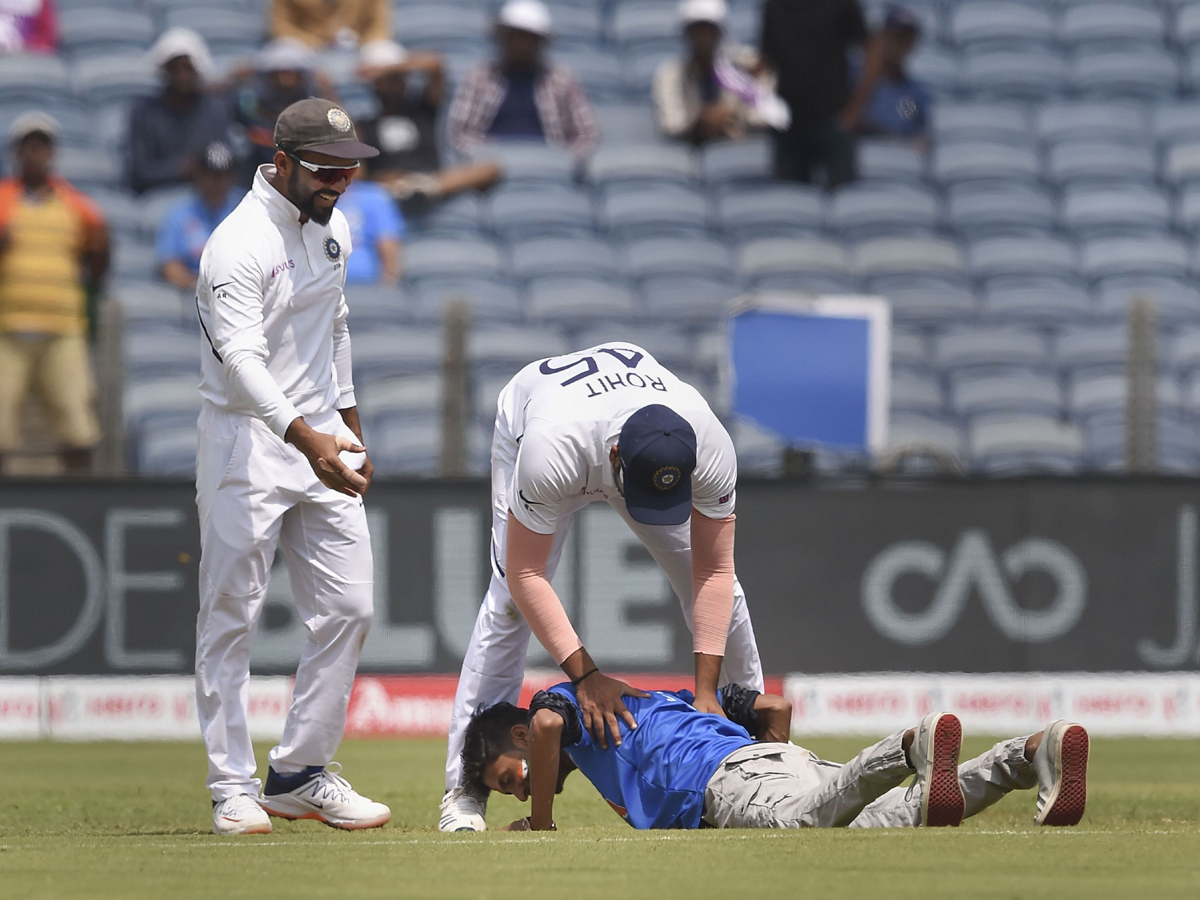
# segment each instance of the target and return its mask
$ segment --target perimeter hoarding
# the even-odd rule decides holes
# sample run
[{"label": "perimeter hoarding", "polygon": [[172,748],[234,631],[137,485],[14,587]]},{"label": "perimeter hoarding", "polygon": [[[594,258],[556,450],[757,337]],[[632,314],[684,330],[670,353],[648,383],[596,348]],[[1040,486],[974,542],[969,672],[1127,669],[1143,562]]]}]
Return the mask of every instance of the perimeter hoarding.
[{"label": "perimeter hoarding", "polygon": [[[1200,483],[1186,480],[1108,481],[1053,480],[907,485],[809,485],[785,481],[743,481],[738,492],[737,568],[748,595],[766,671],[775,673],[964,672],[1096,672],[1200,670],[1196,573]],[[191,485],[182,482],[102,481],[98,482],[9,482],[0,486],[0,675],[181,674],[192,671],[199,545]],[[490,574],[487,485],[483,481],[376,483],[367,499],[375,555],[376,621],[363,653],[363,672],[455,673]],[[618,518],[600,503],[578,516],[555,583],[592,654],[614,670],[690,672],[690,638],[665,578]],[[292,610],[286,568],[277,563],[255,647],[254,671],[270,675],[290,671],[306,637]],[[530,664],[548,662],[535,643]]]}]

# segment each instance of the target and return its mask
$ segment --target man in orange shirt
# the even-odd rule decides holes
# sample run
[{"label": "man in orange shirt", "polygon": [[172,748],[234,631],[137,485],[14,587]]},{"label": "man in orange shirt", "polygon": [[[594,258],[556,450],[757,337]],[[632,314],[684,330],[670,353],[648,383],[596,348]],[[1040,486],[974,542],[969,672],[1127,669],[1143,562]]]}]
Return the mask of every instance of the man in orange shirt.
[{"label": "man in orange shirt", "polygon": [[102,215],[94,204],[51,170],[59,124],[50,115],[31,111],[18,117],[9,129],[17,174],[0,182],[0,458],[20,444],[20,406],[28,390],[37,393],[44,402],[62,446],[61,457],[67,471],[87,470],[91,464],[91,450],[99,438],[99,428],[92,408],[93,390],[87,344],[86,281],[98,281],[108,269],[108,236]]}]

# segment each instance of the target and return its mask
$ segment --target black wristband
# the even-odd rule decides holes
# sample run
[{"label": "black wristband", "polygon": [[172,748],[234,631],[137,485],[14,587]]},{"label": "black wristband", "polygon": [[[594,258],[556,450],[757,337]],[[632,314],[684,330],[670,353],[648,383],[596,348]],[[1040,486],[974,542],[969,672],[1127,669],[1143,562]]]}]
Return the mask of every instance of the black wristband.
[{"label": "black wristband", "polygon": [[591,675],[599,671],[599,667],[594,667],[594,668],[585,673],[577,679],[573,679],[571,683],[573,686],[577,686],[583,682],[587,678]]}]

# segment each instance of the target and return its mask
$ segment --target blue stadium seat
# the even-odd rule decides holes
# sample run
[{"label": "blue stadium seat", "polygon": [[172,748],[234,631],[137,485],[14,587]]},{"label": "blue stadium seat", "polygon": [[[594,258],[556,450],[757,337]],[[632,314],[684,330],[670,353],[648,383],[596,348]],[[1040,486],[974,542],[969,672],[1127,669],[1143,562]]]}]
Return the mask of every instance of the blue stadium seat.
[{"label": "blue stadium seat", "polygon": [[1040,176],[1041,166],[1038,155],[1032,146],[1016,146],[1005,143],[973,141],[943,145],[934,148],[931,169],[934,179],[945,185],[971,181],[1019,181],[1036,182]]},{"label": "blue stadium seat", "polygon": [[625,246],[621,255],[621,270],[633,279],[638,280],[674,275],[710,277],[719,280],[727,280],[733,274],[733,262],[729,250],[724,243],[708,238],[676,238],[665,237],[633,241]]},{"label": "blue stadium seat", "polygon": [[955,7],[950,20],[950,35],[953,41],[962,48],[1008,48],[1019,49],[1027,47],[1032,43],[1051,44],[1055,38],[1055,21],[1048,10],[1038,6],[1014,2],[989,2],[985,1],[964,3]]},{"label": "blue stadium seat", "polygon": [[371,457],[377,473],[384,475],[402,475],[432,477],[438,473],[442,443],[440,422],[435,418],[404,415],[394,416],[383,415],[377,418],[369,436]]},{"label": "blue stadium seat", "polygon": [[1059,25],[1059,38],[1065,44],[1075,48],[1139,43],[1150,45],[1161,44],[1166,34],[1166,24],[1162,12],[1150,6],[1127,3],[1091,2],[1072,6],[1065,10]]},{"label": "blue stadium seat", "polygon": [[[1200,108],[1193,103],[1177,101],[1172,101],[1159,106],[1153,110],[1151,131],[1156,141],[1170,146],[1183,143],[1200,143]],[[1200,15],[1200,3],[1189,9],[1195,9]]]},{"label": "blue stadium seat", "polygon": [[951,241],[929,237],[884,237],[864,241],[856,245],[853,252],[853,269],[862,278],[878,278],[895,275],[916,275],[920,274],[949,275],[961,274],[964,270],[964,257],[957,245]]},{"label": "blue stadium seat", "polygon": [[109,285],[106,294],[110,301],[117,303],[121,310],[121,323],[126,334],[142,331],[175,331],[181,329],[196,329],[197,315],[193,294],[183,292],[162,281],[115,281]]},{"label": "blue stadium seat", "polygon": [[531,321],[558,324],[564,327],[575,327],[594,320],[617,319],[630,324],[640,318],[640,305],[634,294],[622,284],[599,278],[555,277],[532,279],[528,288],[527,315]]},{"label": "blue stadium seat", "polygon": [[958,54],[931,43],[925,43],[910,57],[907,67],[910,76],[919,81],[931,90],[935,96],[952,96],[958,91],[961,81],[961,60]]},{"label": "blue stadium seat", "polygon": [[366,329],[384,328],[389,329],[404,325],[411,317],[411,304],[407,295],[394,284],[348,284],[344,291],[349,311],[349,326],[353,334]]},{"label": "blue stadium seat", "polygon": [[959,142],[1007,143],[1024,146],[1032,142],[1032,128],[1029,116],[1022,105],[980,101],[972,102],[962,102],[942,101],[934,105],[931,112],[931,128],[936,144]]},{"label": "blue stadium seat", "polygon": [[126,435],[139,433],[144,429],[160,428],[171,425],[178,427],[194,427],[203,402],[198,389],[199,377],[197,364],[197,373],[127,381],[122,395],[121,412]]},{"label": "blue stadium seat", "polygon": [[[47,105],[61,127],[58,142],[58,146],[83,147],[93,147],[96,142],[96,128],[89,110],[60,96],[44,98],[51,101]],[[29,111],[33,107],[42,105],[29,101],[16,100],[0,107],[0,133],[7,135],[13,121],[19,116]]]},{"label": "blue stadium seat", "polygon": [[1095,311],[1095,305],[1083,282],[1070,278],[1050,276],[1006,276],[990,279],[985,286],[983,308],[988,317],[997,322],[1005,321],[1014,323],[1045,324],[1086,321]]},{"label": "blue stadium seat", "polygon": [[710,143],[703,148],[700,154],[700,178],[712,188],[736,183],[762,183],[770,177],[772,169],[772,155],[771,144],[765,137],[753,136],[739,140]]},{"label": "blue stadium seat", "polygon": [[141,436],[135,448],[136,468],[139,473],[145,475],[186,477],[194,476],[198,436],[198,432],[194,424],[190,426],[178,426],[148,431]]},{"label": "blue stadium seat", "polygon": [[641,47],[634,48],[624,55],[622,65],[624,78],[623,83],[624,100],[650,102],[656,72],[664,61],[676,58],[680,54],[680,49],[673,40],[666,45],[651,42]]},{"label": "blue stadium seat", "polygon": [[966,454],[966,443],[961,427],[949,419],[913,415],[898,411],[890,420],[888,434],[888,452],[902,451],[915,452],[932,450],[964,460]]},{"label": "blue stadium seat", "polygon": [[1176,145],[1169,148],[1165,157],[1163,169],[1163,180],[1167,183],[1176,186],[1200,181],[1200,138],[1193,143],[1185,143]]},{"label": "blue stadium seat", "polygon": [[613,248],[606,241],[596,238],[535,238],[516,243],[511,248],[512,265],[511,271],[516,280],[527,281],[536,278],[554,275],[567,276],[592,276],[620,281],[622,275]]},{"label": "blue stadium seat", "polygon": [[485,145],[475,156],[479,159],[495,160],[503,167],[505,184],[534,183],[566,185],[574,180],[576,163],[569,153],[563,149],[534,142],[512,141],[508,142],[492,142]]},{"label": "blue stadium seat", "polygon": [[1095,286],[1098,313],[1116,318],[1127,316],[1130,301],[1135,298],[1146,298],[1153,302],[1159,319],[1166,324],[1200,321],[1200,293],[1191,277],[1151,273],[1138,275],[1116,275],[1100,278]]},{"label": "blue stadium seat", "polygon": [[[596,115],[603,141],[608,144],[647,144],[661,138],[651,109],[644,104],[604,104],[596,106]],[[618,85],[621,77],[620,65],[614,62],[617,68]],[[593,92],[588,88],[589,96],[593,96]]]},{"label": "blue stadium seat", "polygon": [[129,100],[151,94],[160,89],[159,77],[141,53],[98,56],[80,60],[72,66],[71,78],[74,91],[91,106],[98,106],[115,101]]},{"label": "blue stadium seat", "polygon": [[1074,140],[1062,142],[1051,147],[1047,155],[1045,179],[1062,185],[1069,182],[1138,182],[1153,183],[1157,173],[1157,161],[1154,150],[1150,145],[1137,145],[1118,143],[1105,143],[1095,140]]},{"label": "blue stadium seat", "polygon": [[1063,239],[1046,236],[1033,237],[992,237],[979,240],[971,245],[968,252],[968,270],[974,279],[987,279],[1007,275],[1043,275],[1073,277],[1078,273],[1078,257],[1074,246]]},{"label": "blue stadium seat", "polygon": [[59,105],[72,102],[71,94],[72,86],[66,65],[58,57],[40,54],[2,54],[0,58],[0,92],[6,105],[24,100],[39,105]]},{"label": "blue stadium seat", "polygon": [[379,416],[406,416],[432,418],[440,415],[443,401],[443,379],[439,371],[369,381],[356,385],[356,398],[360,414],[368,424],[367,431]]},{"label": "blue stadium seat", "polygon": [[456,238],[452,239],[414,237],[406,241],[405,264],[405,278],[412,281],[433,277],[460,277],[465,275],[501,278],[504,273],[504,261],[500,250],[494,243],[481,239]]},{"label": "blue stadium seat", "polygon": [[963,68],[965,85],[977,97],[1043,100],[1064,94],[1068,87],[1070,71],[1066,61],[1057,51],[1032,49],[977,52],[966,54]]},{"label": "blue stadium seat", "polygon": [[656,360],[673,369],[690,367],[694,360],[694,344],[685,331],[668,325],[631,327],[622,323],[610,322],[588,328],[579,334],[576,342],[580,348],[592,347],[602,344],[632,343],[648,351]]},{"label": "blue stadium seat", "polygon": [[418,216],[409,216],[407,222],[411,229],[417,232],[459,233],[472,236],[478,235],[485,227],[485,205],[481,195],[473,192],[459,194],[441,202],[428,211]]},{"label": "blue stadium seat", "polygon": [[150,280],[156,276],[156,263],[154,246],[149,243],[126,239],[114,241],[111,257],[111,270],[115,277],[133,280]]},{"label": "blue stadium seat", "polygon": [[1123,371],[1128,352],[1128,334],[1124,324],[1114,325],[1065,325],[1055,337],[1053,343],[1053,357],[1055,365],[1068,372],[1079,373],[1084,370],[1099,371]]},{"label": "blue stadium seat", "polygon": [[1056,203],[1052,195],[1037,185],[1020,182],[1009,183],[967,182],[950,188],[946,205],[946,219],[953,231],[966,238],[972,239],[1001,234],[1026,234],[1054,231],[1057,223]]},{"label": "blue stadium seat", "polygon": [[1200,44],[1200,4],[1194,3],[1181,3],[1171,30],[1171,38],[1174,43],[1184,48],[1194,48]]},{"label": "blue stadium seat", "polygon": [[1038,368],[1044,366],[1048,359],[1046,338],[1035,328],[1015,326],[961,326],[947,329],[934,339],[933,359],[942,368],[959,370],[971,368],[1024,367]]},{"label": "blue stadium seat", "polygon": [[857,149],[859,177],[865,179],[879,179],[920,182],[923,178],[926,166],[926,157],[909,144],[882,140],[859,140]]},{"label": "blue stadium seat", "polygon": [[102,211],[108,228],[113,233],[126,240],[136,240],[142,230],[141,208],[133,195],[120,189],[104,188],[93,188],[85,191]]},{"label": "blue stadium seat", "polygon": [[[1200,327],[1193,325],[1179,331],[1161,352],[1161,357],[1173,370],[1186,375],[1200,372]],[[1200,394],[1193,391],[1190,397],[1189,404],[1191,409],[1200,411]],[[1191,387],[1200,387],[1200,382],[1194,382]]]},{"label": "blue stadium seat", "polygon": [[197,334],[183,328],[169,329],[150,330],[125,333],[122,348],[122,361],[126,378],[131,381],[144,380],[157,377],[186,376],[195,377],[197,386],[200,369],[201,340]]},{"label": "blue stadium seat", "polygon": [[1049,375],[1032,371],[1013,371],[1000,374],[966,375],[952,379],[950,386],[951,407],[957,415],[968,418],[984,415],[1015,414],[1059,416],[1063,407],[1063,391],[1057,379]]},{"label": "blue stadium seat", "polygon": [[451,276],[424,278],[410,293],[409,302],[414,317],[420,321],[441,322],[449,303],[459,300],[466,302],[473,321],[517,322],[522,318],[522,303],[516,288],[506,282],[501,282],[492,277]]},{"label": "blue stadium seat", "polygon": [[[625,100],[626,92],[626,71],[619,56],[596,48],[588,49],[577,47],[570,50],[556,50],[553,55],[560,62],[569,67],[579,80],[588,96],[594,102],[602,103]],[[657,135],[652,132],[642,140],[653,140]],[[602,131],[606,140],[609,136],[601,120]]]},{"label": "blue stadium seat", "polygon": [[554,33],[554,42],[557,47],[568,46],[597,46],[605,40],[604,24],[600,9],[595,5],[569,5],[556,3],[549,5]]},{"label": "blue stadium seat", "polygon": [[262,13],[246,9],[239,10],[226,7],[209,5],[208,0],[201,0],[202,5],[171,8],[166,11],[163,18],[164,27],[186,27],[200,34],[212,48],[250,43],[262,44],[266,28],[265,18]]},{"label": "blue stadium seat", "polygon": [[[1157,423],[1158,441],[1158,470],[1163,473],[1195,474],[1199,463],[1196,448],[1200,442],[1194,417],[1172,410],[1160,412]],[[1083,424],[1089,465],[1093,468],[1117,472],[1125,471],[1126,466],[1125,452],[1127,437],[1124,412],[1109,412],[1090,416]]]},{"label": "blue stadium seat", "polygon": [[607,193],[600,205],[598,219],[601,225],[615,239],[622,241],[659,236],[703,236],[709,229],[709,205],[705,194],[676,184],[634,190],[614,190]]},{"label": "blue stadium seat", "polygon": [[1000,476],[1047,472],[1072,475],[1081,467],[1084,455],[1083,437],[1077,426],[1051,417],[1015,416],[982,417],[971,424],[969,431],[970,453],[975,466],[983,473]]},{"label": "blue stadium seat", "polygon": [[57,172],[75,186],[86,191],[91,188],[118,187],[122,179],[122,164],[118,157],[100,147],[87,148],[64,146],[60,146],[56,151],[54,163]]},{"label": "blue stadium seat", "polygon": [[354,375],[355,381],[367,382],[416,373],[437,371],[440,367],[443,353],[443,339],[441,329],[434,327],[409,327],[378,329],[352,334]]},{"label": "blue stadium seat", "polygon": [[891,289],[877,281],[872,283],[872,291],[884,295],[891,301],[893,320],[913,324],[944,324],[971,320],[977,316],[979,308],[972,293],[963,286],[951,283],[941,283],[936,279],[925,282],[904,279],[895,281],[896,286]]},{"label": "blue stadium seat", "polygon": [[763,287],[773,279],[783,276],[817,276],[848,280],[851,274],[848,254],[840,243],[815,239],[798,239],[764,238],[742,245],[737,252],[737,271],[747,286]]},{"label": "blue stadium seat", "polygon": [[624,0],[613,10],[609,25],[609,34],[612,42],[622,47],[631,47],[649,42],[659,45],[679,44],[682,30],[679,20],[676,4],[651,0]]},{"label": "blue stadium seat", "polygon": [[593,156],[589,165],[589,180],[599,187],[621,182],[670,182],[688,184],[695,180],[696,168],[691,156],[682,146],[660,145],[632,145],[616,147],[601,146]]},{"label": "blue stadium seat", "polygon": [[776,184],[769,187],[737,188],[724,192],[718,196],[715,208],[719,225],[729,237],[739,242],[761,237],[797,237],[806,233],[815,234],[822,229],[825,218],[825,193],[813,186]]},{"label": "blue stadium seat", "polygon": [[892,374],[890,389],[890,408],[893,414],[940,416],[945,408],[940,382],[934,375],[907,370],[901,370]]},{"label": "blue stadium seat", "polygon": [[891,342],[891,362],[893,369],[900,368],[915,371],[926,371],[931,361],[927,339],[921,331],[899,326],[892,329]]},{"label": "blue stadium seat", "polygon": [[733,279],[719,280],[702,277],[692,277],[666,276],[646,279],[640,284],[647,318],[677,322],[716,323],[725,315],[732,301],[740,293]]},{"label": "blue stadium seat", "polygon": [[190,196],[192,190],[187,186],[170,186],[149,191],[137,198],[142,222],[143,235],[148,239],[153,239],[161,223],[168,212]]},{"label": "blue stadium seat", "polygon": [[534,328],[491,327],[487,328],[474,328],[469,332],[467,342],[467,357],[478,373],[487,374],[509,373],[510,377],[522,367],[532,361],[567,354],[572,348],[559,330],[545,328]]},{"label": "blue stadium seat", "polygon": [[938,196],[932,190],[914,185],[881,185],[870,182],[860,182],[847,185],[834,192],[828,208],[828,223],[830,228],[840,233],[845,239],[856,240],[883,235],[933,233],[940,223],[940,205]]},{"label": "blue stadium seat", "polygon": [[[1124,413],[1128,400],[1128,380],[1124,373],[1095,374],[1084,372],[1072,377],[1067,395],[1069,411],[1074,418],[1081,419],[1100,414]],[[1159,378],[1156,388],[1156,398],[1160,410],[1179,410],[1182,406],[1182,394],[1178,383],[1172,378]]]},{"label": "blue stadium seat", "polygon": [[1160,99],[1175,94],[1179,89],[1181,80],[1179,66],[1173,57],[1164,49],[1149,47],[1129,50],[1111,50],[1083,53],[1076,57],[1071,68],[1071,83],[1073,88],[1085,96],[1110,97],[1128,97],[1142,99]]},{"label": "blue stadium seat", "polygon": [[1094,186],[1071,186],[1064,192],[1061,207],[1061,220],[1063,227],[1079,238],[1087,238],[1116,235],[1143,235],[1154,232],[1167,232],[1171,225],[1171,204],[1166,194],[1156,187],[1145,185],[1123,185],[1114,187]]},{"label": "blue stadium seat", "polygon": [[59,47],[62,52],[75,58],[82,54],[93,55],[121,50],[132,51],[145,50],[154,38],[157,28],[152,17],[138,10],[105,8],[74,8],[59,19]]},{"label": "blue stadium seat", "polygon": [[492,25],[492,19],[484,9],[433,3],[407,5],[393,16],[393,26],[396,40],[407,46],[444,49],[457,45],[470,44],[480,44],[486,41]]},{"label": "blue stadium seat", "polygon": [[1169,275],[1184,276],[1189,272],[1189,250],[1182,240],[1165,235],[1136,238],[1104,238],[1086,242],[1081,249],[1081,272],[1086,278],[1095,279],[1117,275]]},{"label": "blue stadium seat", "polygon": [[1147,116],[1141,106],[1124,101],[1108,102],[1057,101],[1043,105],[1035,116],[1035,129],[1038,137],[1044,141],[1055,143],[1067,140],[1097,140],[1109,143],[1121,142],[1144,143],[1149,129]]},{"label": "blue stadium seat", "polygon": [[492,231],[506,241],[511,241],[540,236],[588,235],[595,231],[595,217],[590,193],[578,190],[530,190],[519,187],[498,190],[491,195],[489,205],[489,218]]}]

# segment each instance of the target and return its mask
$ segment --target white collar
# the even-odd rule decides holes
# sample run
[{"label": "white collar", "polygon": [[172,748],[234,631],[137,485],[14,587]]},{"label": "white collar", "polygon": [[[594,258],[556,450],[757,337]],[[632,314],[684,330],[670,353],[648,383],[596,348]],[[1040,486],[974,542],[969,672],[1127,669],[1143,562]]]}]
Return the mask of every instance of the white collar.
[{"label": "white collar", "polygon": [[258,167],[254,179],[252,191],[254,195],[267,209],[272,219],[281,223],[301,224],[299,220],[301,215],[300,210],[276,188],[271,183],[269,178],[275,174],[275,166],[271,164],[265,164]]}]

